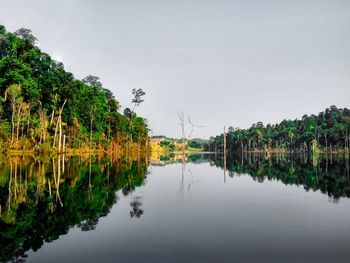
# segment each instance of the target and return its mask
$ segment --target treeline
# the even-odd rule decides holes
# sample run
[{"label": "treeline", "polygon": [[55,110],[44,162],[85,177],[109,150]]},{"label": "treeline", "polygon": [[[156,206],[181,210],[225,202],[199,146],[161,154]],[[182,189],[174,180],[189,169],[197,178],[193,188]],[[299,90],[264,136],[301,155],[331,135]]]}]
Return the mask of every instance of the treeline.
[{"label": "treeline", "polygon": [[29,29],[20,29],[13,33],[7,32],[4,26],[0,25],[0,149],[31,149],[35,148],[40,150],[51,149],[62,151],[69,148],[116,149],[128,148],[132,145],[139,150],[148,143],[148,133],[147,120],[135,114],[135,108],[143,101],[142,96],[146,94],[141,89],[132,91],[133,109],[126,109],[123,114],[119,113],[120,105],[110,90],[104,88],[98,77],[89,75],[82,80],[75,79],[72,73],[66,71],[62,63],[54,60],[47,54],[41,51],[35,44],[37,40]]},{"label": "treeline", "polygon": [[[304,115],[301,119],[289,120],[284,120],[277,124],[269,124],[265,126],[262,122],[254,123],[249,129],[244,129],[229,127],[226,136],[226,147],[228,152],[243,151],[250,151],[255,152],[266,151],[270,152],[274,151],[285,152],[308,152],[317,153],[321,151],[328,152],[344,151],[348,153],[349,151],[350,138],[349,134],[350,126],[350,110],[346,108],[340,109],[334,105],[317,115]],[[215,137],[210,137],[209,143],[205,145],[205,150],[220,152],[224,151],[224,133]]]},{"label": "treeline", "polygon": [[[181,151],[183,142],[182,139],[178,139],[168,138],[164,137],[164,140],[161,140],[159,143],[160,146],[163,147],[167,148],[171,151]],[[207,141],[199,138],[196,138],[192,139],[185,139],[184,142],[185,150],[198,149],[202,149]]]}]

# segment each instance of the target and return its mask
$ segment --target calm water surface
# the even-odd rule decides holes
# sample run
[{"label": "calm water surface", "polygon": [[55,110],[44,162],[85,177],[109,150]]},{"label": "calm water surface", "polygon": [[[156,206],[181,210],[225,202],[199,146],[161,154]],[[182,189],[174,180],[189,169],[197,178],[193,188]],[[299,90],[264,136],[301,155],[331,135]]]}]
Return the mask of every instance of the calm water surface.
[{"label": "calm water surface", "polygon": [[342,159],[322,160],[316,163],[297,158],[250,156],[242,159],[229,159],[225,171],[222,160],[213,156],[189,156],[186,162],[168,159],[147,161],[113,161],[95,158],[76,158],[35,160],[26,158],[14,158],[2,161],[0,165],[1,216],[0,221],[0,252],[2,262],[21,260],[28,262],[350,262],[350,190],[348,162]]}]

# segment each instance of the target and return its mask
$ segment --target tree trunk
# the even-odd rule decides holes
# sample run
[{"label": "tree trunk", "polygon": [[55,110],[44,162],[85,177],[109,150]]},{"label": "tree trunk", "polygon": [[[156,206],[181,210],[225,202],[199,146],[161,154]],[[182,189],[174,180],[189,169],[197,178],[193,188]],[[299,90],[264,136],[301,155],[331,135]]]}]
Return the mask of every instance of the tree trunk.
[{"label": "tree trunk", "polygon": [[224,181],[226,184],[226,129],[224,125]]},{"label": "tree trunk", "polygon": [[138,152],[140,152],[141,147],[141,143],[140,132],[138,134]]},{"label": "tree trunk", "polygon": [[24,129],[25,125],[23,122],[21,130],[21,135],[23,138],[24,134]]},{"label": "tree trunk", "polygon": [[92,128],[93,120],[91,117],[90,122],[90,149],[92,149]]},{"label": "tree trunk", "polygon": [[50,126],[52,124],[54,116],[54,110],[53,108],[50,121]]},{"label": "tree trunk", "polygon": [[62,124],[61,115],[60,113],[58,121],[59,123],[59,133],[58,148],[58,152],[60,155],[61,151],[62,135]]},{"label": "tree trunk", "polygon": [[61,153],[62,137],[62,112],[65,104],[67,100],[65,100],[62,106],[59,110],[58,125],[59,123],[59,136],[58,151],[59,155]]},{"label": "tree trunk", "polygon": [[28,112],[27,127],[27,136],[29,136],[29,132],[30,120],[30,113],[31,115],[30,107],[30,103],[28,106]]},{"label": "tree trunk", "polygon": [[15,107],[16,109],[15,104],[13,101],[12,106],[12,117],[11,121],[12,125],[12,136],[11,143],[13,143],[14,139],[14,129],[15,125],[14,121],[15,113]]},{"label": "tree trunk", "polygon": [[55,128],[54,139],[53,143],[53,147],[55,147],[56,139],[58,130],[59,120],[57,120]]},{"label": "tree trunk", "polygon": [[66,135],[63,135],[63,145],[62,152],[65,153],[66,143]]},{"label": "tree trunk", "polygon": [[19,104],[18,106],[17,119],[16,135],[16,142],[18,142],[19,138],[19,129],[21,117],[21,105]]},{"label": "tree trunk", "polygon": [[111,140],[111,123],[110,118],[108,118],[109,122],[108,126],[109,124],[108,131],[108,139]]},{"label": "tree trunk", "polygon": [[242,139],[241,141],[241,163],[243,166],[244,152],[244,144]]}]

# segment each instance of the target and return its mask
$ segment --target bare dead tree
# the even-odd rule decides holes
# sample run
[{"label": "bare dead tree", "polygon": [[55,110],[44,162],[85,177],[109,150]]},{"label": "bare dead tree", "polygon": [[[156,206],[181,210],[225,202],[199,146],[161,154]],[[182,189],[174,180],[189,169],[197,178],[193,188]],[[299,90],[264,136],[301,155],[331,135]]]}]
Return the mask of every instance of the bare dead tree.
[{"label": "bare dead tree", "polygon": [[188,137],[188,138],[192,138],[191,137],[193,133],[195,128],[205,128],[205,126],[199,125],[197,125],[193,124],[193,123],[190,118],[191,117],[188,117],[188,121],[191,127],[191,131]]},{"label": "bare dead tree", "polygon": [[182,151],[184,154],[185,145],[185,141],[187,141],[189,137],[190,139],[192,135],[195,130],[195,128],[205,128],[205,126],[199,125],[197,125],[192,122],[190,117],[188,117],[188,122],[191,128],[190,132],[188,136],[186,136],[185,121],[185,115],[183,111],[179,112],[178,111],[179,124],[181,127],[181,131],[182,147]]},{"label": "bare dead tree", "polygon": [[182,152],[184,155],[185,141],[186,136],[185,133],[185,119],[183,111],[179,112],[178,111],[179,122],[180,120],[179,125],[181,126],[182,136],[181,134],[182,142]]}]

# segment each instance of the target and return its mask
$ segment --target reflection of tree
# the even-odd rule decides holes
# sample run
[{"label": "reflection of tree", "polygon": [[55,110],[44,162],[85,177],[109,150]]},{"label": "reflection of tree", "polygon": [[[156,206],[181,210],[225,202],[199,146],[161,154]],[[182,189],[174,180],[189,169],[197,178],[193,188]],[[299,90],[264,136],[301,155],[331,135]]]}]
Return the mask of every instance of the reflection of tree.
[{"label": "reflection of tree", "polygon": [[122,193],[125,195],[123,196],[127,196],[130,192],[131,193],[135,190],[135,186],[134,186],[130,177],[130,174],[128,177],[128,181],[126,185],[125,186],[124,188],[123,186]]},{"label": "reflection of tree", "polygon": [[122,189],[122,192],[124,196],[126,196],[133,192],[135,189],[145,183],[146,177],[147,167],[145,162],[141,162],[137,161],[138,162],[131,162],[128,166],[128,170],[126,170],[124,175],[127,180],[124,185]]},{"label": "reflection of tree", "polygon": [[170,163],[176,163],[181,162],[181,180],[179,184],[179,191],[181,195],[181,198],[184,198],[185,177],[187,173],[191,176],[192,180],[189,184],[187,189],[190,191],[191,185],[200,180],[194,180],[194,177],[190,169],[186,170],[186,164],[189,163],[202,164],[200,163],[208,162],[208,155],[207,155],[200,153],[190,153],[188,154],[184,153],[186,154],[182,154],[179,156],[174,156],[171,161],[167,162]]},{"label": "reflection of tree", "polygon": [[49,157],[38,160],[29,158],[0,160],[0,262],[14,261],[19,263],[25,259],[25,251],[32,249],[36,251],[46,242],[50,242],[59,238],[59,236],[68,233],[69,229],[77,225],[84,231],[94,230],[100,217],[106,216],[117,199],[115,192],[124,188],[135,188],[144,184],[147,167],[144,162],[131,161],[127,166],[121,159],[112,163],[107,159],[93,159],[88,158],[69,158],[65,160],[66,164],[63,173],[63,167],[57,157],[53,162]]},{"label": "reflection of tree", "polygon": [[82,229],[81,230],[85,232],[88,231],[95,230],[98,222],[99,221],[97,217],[96,219],[88,219],[82,222],[77,225],[77,226]]},{"label": "reflection of tree", "polygon": [[[305,190],[318,190],[332,197],[334,203],[335,201],[341,197],[350,197],[350,184],[346,169],[346,160],[339,158],[334,158],[331,165],[329,164],[327,159],[320,158],[316,167],[315,168],[313,160],[308,160],[305,164],[305,159],[303,155],[279,156],[281,155],[271,156],[270,158],[266,159],[264,155],[252,155],[242,166],[241,157],[231,156],[227,161],[227,167],[230,172],[229,175],[237,175],[248,174],[255,180],[262,183],[266,180],[272,180],[272,179],[280,181],[287,185],[291,184],[296,185],[302,185]],[[212,156],[211,164],[223,168],[223,159]]]},{"label": "reflection of tree", "polygon": [[142,204],[141,200],[143,199],[140,197],[135,197],[133,201],[130,204],[130,205],[132,208],[132,210],[130,212],[130,217],[133,218],[140,218],[140,217],[144,212],[143,208],[142,210],[141,208]]},{"label": "reflection of tree", "polygon": [[15,251],[14,255],[14,259],[13,257],[12,262],[21,263],[25,262],[25,258],[29,257],[28,256],[25,252],[24,248],[21,246]]}]

